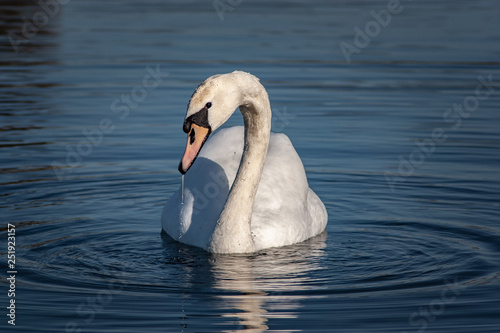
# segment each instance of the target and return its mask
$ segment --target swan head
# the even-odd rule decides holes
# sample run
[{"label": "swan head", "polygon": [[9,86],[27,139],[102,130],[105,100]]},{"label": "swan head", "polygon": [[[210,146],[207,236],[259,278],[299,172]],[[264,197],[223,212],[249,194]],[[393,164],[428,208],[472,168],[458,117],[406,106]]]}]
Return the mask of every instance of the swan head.
[{"label": "swan head", "polygon": [[185,151],[178,168],[181,174],[185,174],[194,162],[204,144],[212,132],[225,123],[239,106],[245,103],[245,93],[252,84],[259,81],[255,76],[244,72],[236,71],[231,73],[215,75],[208,78],[197,87],[190,100],[183,126],[183,131],[188,134],[187,142]]}]

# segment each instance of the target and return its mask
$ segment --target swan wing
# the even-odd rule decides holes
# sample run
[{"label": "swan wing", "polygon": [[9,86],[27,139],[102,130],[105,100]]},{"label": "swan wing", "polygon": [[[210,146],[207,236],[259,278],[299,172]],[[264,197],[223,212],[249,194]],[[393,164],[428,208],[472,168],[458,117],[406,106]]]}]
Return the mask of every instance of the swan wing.
[{"label": "swan wing", "polygon": [[[272,133],[264,168],[255,199],[251,225],[252,235],[257,249],[293,244],[305,240],[322,232],[325,228],[327,220],[327,213],[323,204],[316,194],[309,188],[303,164],[288,137],[283,134]],[[235,178],[241,159],[244,142],[244,128],[240,126],[217,130],[204,146],[196,162],[185,176],[184,199],[180,188],[164,206],[162,217],[163,229],[173,238],[181,242],[207,249],[209,241]]]},{"label": "swan wing", "polygon": [[304,167],[300,158],[288,137],[284,134],[272,133],[265,165],[255,200],[254,209],[252,217],[252,230],[255,243],[257,248],[263,248],[287,245],[303,241],[320,233],[325,229],[327,221],[327,215],[325,207],[319,198],[309,187]]}]

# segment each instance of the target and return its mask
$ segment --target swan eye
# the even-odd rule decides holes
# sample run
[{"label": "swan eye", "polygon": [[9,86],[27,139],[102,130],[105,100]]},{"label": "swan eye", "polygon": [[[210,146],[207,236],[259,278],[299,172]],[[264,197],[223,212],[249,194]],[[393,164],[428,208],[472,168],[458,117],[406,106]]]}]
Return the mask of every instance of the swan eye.
[{"label": "swan eye", "polygon": [[205,106],[208,110],[212,105],[212,103],[211,102],[207,102]]}]

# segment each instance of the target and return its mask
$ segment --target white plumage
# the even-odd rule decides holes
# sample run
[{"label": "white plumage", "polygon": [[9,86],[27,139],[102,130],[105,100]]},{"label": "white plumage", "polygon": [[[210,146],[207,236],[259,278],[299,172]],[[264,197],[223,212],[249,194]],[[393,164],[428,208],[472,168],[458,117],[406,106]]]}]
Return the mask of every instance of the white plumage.
[{"label": "white plumage", "polygon": [[[325,229],[327,221],[327,213],[323,204],[316,194],[309,188],[304,168],[300,158],[286,135],[271,133],[266,154],[264,143],[251,143],[264,135],[256,133],[252,134],[251,125],[247,133],[247,146],[245,146],[245,128],[240,126],[220,130],[211,136],[201,150],[195,162],[184,177],[184,199],[180,188],[165,205],[162,216],[162,229],[175,240],[214,252],[249,252],[271,247],[283,246],[303,241],[320,233]],[[211,94],[197,90],[191,99],[190,108],[198,94],[207,94],[212,101],[219,90],[223,93],[225,84],[233,84],[245,88],[248,80],[261,86],[254,76],[240,71],[224,75],[238,74],[238,78],[223,82],[211,78],[206,80],[216,80],[215,93],[211,87]],[[232,113],[238,105],[245,104],[247,109],[240,108],[244,116],[246,125],[259,116],[261,121],[270,123],[270,117],[261,117],[258,113],[270,112],[270,107],[265,106],[266,111],[258,110],[258,105],[263,106],[262,100],[250,103],[244,98],[235,104],[228,106]],[[256,96],[254,92],[250,98],[268,100],[265,90]],[[231,190],[236,177],[240,183],[235,191]],[[261,173],[260,179],[252,180],[252,173]],[[214,105],[208,112],[223,112]],[[245,148],[249,151],[246,158],[241,159]],[[252,193],[252,183],[256,183],[257,190]],[[238,200],[228,200],[231,195],[238,196]],[[265,161],[263,167],[259,165],[258,159]],[[201,98],[200,105],[205,105],[205,99]],[[256,119],[256,126],[262,127]],[[252,142],[252,135],[256,136]]]}]

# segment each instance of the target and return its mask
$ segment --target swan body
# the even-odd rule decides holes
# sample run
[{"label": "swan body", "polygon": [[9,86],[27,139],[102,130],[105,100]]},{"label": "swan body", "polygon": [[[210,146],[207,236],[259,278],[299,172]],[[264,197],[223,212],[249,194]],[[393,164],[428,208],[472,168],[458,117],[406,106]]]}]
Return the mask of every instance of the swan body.
[{"label": "swan body", "polygon": [[[162,217],[162,229],[175,240],[216,253],[240,253],[257,251],[266,248],[288,245],[303,241],[320,233],[326,228],[327,212],[319,197],[309,188],[303,164],[287,136],[283,134],[270,133],[271,111],[266,91],[257,78],[250,74],[237,71],[232,73],[210,77],[200,85],[191,98],[184,124],[184,131],[189,133],[185,153],[178,168],[184,175],[184,190],[179,189],[164,206]],[[238,106],[243,115],[245,127],[238,126],[220,130],[212,135],[213,131],[225,122]]]}]

